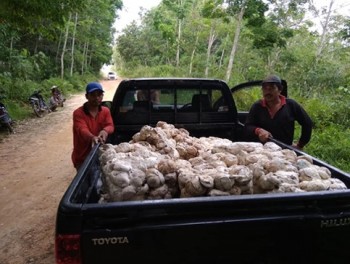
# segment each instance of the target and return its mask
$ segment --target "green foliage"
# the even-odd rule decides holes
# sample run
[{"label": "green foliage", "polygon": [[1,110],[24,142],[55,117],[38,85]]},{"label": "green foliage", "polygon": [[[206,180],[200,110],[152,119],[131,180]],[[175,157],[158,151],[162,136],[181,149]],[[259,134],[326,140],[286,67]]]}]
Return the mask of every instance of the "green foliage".
[{"label": "green foliage", "polygon": [[41,80],[49,77],[52,73],[52,64],[47,56],[43,52],[39,52],[31,56],[28,51],[28,50],[24,49],[20,51],[14,51],[9,62],[12,67],[10,68],[11,74],[14,78],[17,78],[27,80]]},{"label": "green foliage", "polygon": [[[47,101],[50,96],[50,87],[57,84],[66,97],[77,91],[83,91],[87,82],[98,79],[97,75],[103,63],[109,63],[112,53],[111,45],[113,34],[112,25],[116,16],[116,9],[120,9],[123,1],[117,0],[100,0],[89,2],[78,0],[21,1],[3,0],[0,4],[0,15],[2,19],[0,25],[0,94],[5,96],[8,109],[13,118],[19,120],[30,116],[32,111],[28,102],[28,98],[35,90],[41,90],[43,96]],[[58,78],[61,71],[61,57],[66,29],[68,29],[68,35],[65,56],[63,57],[65,78]],[[73,28],[77,27],[76,34],[73,36]],[[74,54],[70,52],[73,48],[73,38],[74,36]],[[73,75],[69,67],[73,63]],[[76,26],[73,18],[77,18]]]},{"label": "green foliage", "polygon": [[268,5],[262,1],[256,0],[248,0],[246,3],[246,7],[244,15],[245,20],[246,18],[247,26],[252,27],[259,27],[265,23],[266,21],[265,12],[269,11],[268,10]]},{"label": "green foliage", "polygon": [[318,97],[310,98],[307,100],[300,98],[301,103],[310,114],[310,115],[313,120],[315,128],[322,130],[327,129],[332,126],[336,125],[340,127],[346,128],[350,127],[350,116],[349,105],[350,95],[342,92],[342,88],[337,88],[339,89],[335,89],[334,93],[323,94]]},{"label": "green foliage", "polygon": [[[312,118],[314,125],[311,141],[305,148],[305,151],[311,155],[327,162],[328,163],[345,171],[350,172],[350,165],[348,161],[348,158],[350,154],[350,132],[349,127],[350,113],[348,104],[350,97],[343,89],[339,88],[336,93],[324,95],[318,98],[313,98],[306,100],[301,98],[297,99],[304,107]],[[300,127],[298,126],[296,133],[296,139],[300,134]]]},{"label": "green foliage", "polygon": [[345,22],[343,26],[339,32],[339,37],[345,41],[349,44],[350,42],[350,18],[348,17]]},{"label": "green foliage", "polygon": [[74,11],[78,11],[88,7],[85,0],[48,0],[42,1],[38,0],[24,1],[6,0],[2,0],[0,6],[0,15],[7,23],[11,24],[13,28],[17,28],[22,29],[26,32],[38,32],[43,35],[47,36],[51,29],[57,25],[64,25],[64,18],[67,13]]},{"label": "green foliage", "polygon": [[122,0],[100,0],[87,2],[79,0],[55,1],[49,0],[45,2],[36,0],[30,1],[15,1],[3,0],[0,5],[0,17],[4,18],[0,24],[0,73],[8,72],[15,78],[26,80],[41,81],[61,74],[61,66],[63,74],[70,76],[73,72],[83,74],[89,72],[98,73],[103,63],[110,63],[112,52],[111,46],[114,31],[112,27],[117,14],[115,9],[120,9],[122,5]]},{"label": "green foliage", "polygon": [[256,37],[253,44],[255,48],[260,49],[270,49],[276,46],[279,47],[285,47],[287,43],[287,39],[292,37],[293,35],[293,31],[289,29],[283,28],[279,28],[275,23],[271,21],[267,21],[267,22],[252,29],[252,30],[255,34]]},{"label": "green foliage", "polygon": [[169,10],[173,12],[178,19],[183,19],[185,18],[187,13],[188,13],[189,8],[193,2],[193,0],[184,0],[180,1],[166,0],[162,0],[163,4],[168,7]]},{"label": "green foliage", "polygon": [[13,101],[5,100],[3,102],[9,112],[9,114],[14,121],[22,120],[28,117],[30,112],[30,115],[32,111],[30,107],[30,106],[22,102],[17,101]]},{"label": "green foliage", "polygon": [[348,157],[350,156],[350,129],[344,129],[342,126],[332,125],[323,130],[316,129],[313,133],[312,140],[306,148],[307,153],[327,162],[332,165],[341,169],[347,172],[350,172],[350,166]]},{"label": "green foliage", "polygon": [[226,11],[223,7],[222,4],[223,0],[206,0],[203,5],[203,7],[201,11],[201,15],[205,18],[221,18],[225,21],[227,21],[227,17],[228,15]]},{"label": "green foliage", "polygon": [[329,126],[333,124],[334,120],[334,110],[335,110],[332,106],[325,104],[320,100],[315,98],[311,99],[310,99],[306,102],[301,102],[299,101],[304,107],[306,109],[314,123],[314,127],[319,129],[322,130]]},{"label": "green foliage", "polygon": [[245,89],[235,92],[233,96],[235,101],[236,105],[238,111],[249,111],[250,108],[255,101],[259,100],[262,96],[261,91],[261,87],[254,87],[254,88],[247,90],[249,89]]},{"label": "green foliage", "polygon": [[15,120],[21,120],[30,117],[32,114],[32,110],[29,103],[28,98],[34,91],[41,90],[41,94],[47,102],[51,94],[50,88],[54,85],[58,86],[66,98],[75,93],[84,91],[87,83],[99,79],[98,75],[87,74],[83,76],[78,75],[74,75],[63,80],[60,78],[53,78],[45,80],[41,82],[37,82],[30,80],[12,79],[7,76],[0,75],[0,95],[6,99],[1,100],[5,103],[11,116]]},{"label": "green foliage", "polygon": [[182,77],[186,76],[186,75],[183,70],[184,69],[177,69],[169,65],[158,65],[160,66],[152,67],[153,68],[148,67],[144,67],[138,66],[135,70],[131,71],[125,70],[121,70],[120,72],[123,76],[127,76],[131,78],[134,77],[141,77],[139,76],[146,77]]}]

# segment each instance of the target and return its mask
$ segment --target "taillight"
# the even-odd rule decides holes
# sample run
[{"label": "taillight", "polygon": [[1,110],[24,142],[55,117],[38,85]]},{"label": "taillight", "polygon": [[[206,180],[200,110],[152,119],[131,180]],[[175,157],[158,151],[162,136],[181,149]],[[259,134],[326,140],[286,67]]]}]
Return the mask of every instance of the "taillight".
[{"label": "taillight", "polygon": [[80,235],[58,235],[56,236],[55,247],[56,263],[59,264],[81,264],[80,242]]}]

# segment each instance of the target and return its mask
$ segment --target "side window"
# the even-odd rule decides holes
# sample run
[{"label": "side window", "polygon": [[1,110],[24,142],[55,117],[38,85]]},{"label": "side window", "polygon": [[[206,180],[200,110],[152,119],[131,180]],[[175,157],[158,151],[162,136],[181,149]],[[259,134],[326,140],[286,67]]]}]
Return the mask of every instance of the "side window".
[{"label": "side window", "polygon": [[213,110],[219,112],[228,112],[229,110],[228,104],[227,103],[225,99],[225,96],[223,96],[222,91],[223,90],[214,90],[212,91],[213,97],[212,95],[213,101]]},{"label": "side window", "polygon": [[153,104],[153,109],[156,109],[162,111],[169,111],[174,109],[174,90],[172,89],[160,89],[162,90],[158,90],[158,94],[159,102],[158,104]]},{"label": "side window", "polygon": [[135,98],[136,96],[134,91],[127,91],[127,92],[124,97],[121,105],[119,111],[122,112],[126,112],[132,109],[133,107],[133,103],[135,102]]},{"label": "side window", "polygon": [[136,93],[136,97],[137,101],[150,101],[154,104],[160,104],[160,97],[161,93],[160,90],[156,89],[152,89],[148,90],[137,90]]},{"label": "side window", "polygon": [[177,107],[178,111],[191,112],[211,112],[215,111],[214,107],[214,103],[216,98],[220,98],[222,94],[220,90],[213,90],[209,88],[205,89],[198,90],[200,89],[179,89],[177,95]]},{"label": "side window", "polygon": [[141,90],[137,90],[135,94],[135,101],[140,105],[146,103],[140,103],[143,102],[148,102],[147,106],[148,105],[150,105],[152,110],[167,111],[173,110],[174,104],[174,90],[172,89],[145,89]]},{"label": "side window", "polygon": [[200,92],[198,90],[182,89],[178,89],[177,92],[177,109],[179,110],[184,109],[187,107],[191,106],[192,100],[193,95]]},{"label": "side window", "polygon": [[249,111],[253,103],[258,100],[261,99],[262,95],[261,90],[261,86],[259,85],[260,86],[255,85],[257,86],[251,86],[247,88],[239,90],[234,92],[233,95],[236,105],[238,111],[243,112]]}]

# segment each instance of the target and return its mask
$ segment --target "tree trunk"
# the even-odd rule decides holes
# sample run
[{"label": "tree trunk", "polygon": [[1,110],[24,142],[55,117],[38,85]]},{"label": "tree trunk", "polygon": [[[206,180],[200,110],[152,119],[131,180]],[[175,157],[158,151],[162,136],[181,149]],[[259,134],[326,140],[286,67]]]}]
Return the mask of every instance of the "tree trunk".
[{"label": "tree trunk", "polygon": [[219,66],[218,68],[221,69],[223,64],[223,61],[225,53],[225,49],[223,49],[220,57]]},{"label": "tree trunk", "polygon": [[334,0],[331,0],[327,13],[326,19],[325,19],[324,23],[321,23],[322,27],[322,33],[320,41],[320,43],[318,46],[317,52],[316,55],[316,63],[317,63],[325,47],[326,42],[326,38],[328,30],[328,26],[330,18],[332,11],[332,7],[334,3]]},{"label": "tree trunk", "polygon": [[196,48],[198,44],[199,36],[198,31],[197,34],[195,44],[192,51],[190,62],[189,71],[189,75],[191,76],[192,74],[193,62],[196,49]]},{"label": "tree trunk", "polygon": [[81,74],[83,75],[85,72],[87,61],[87,56],[88,46],[89,46],[88,42],[85,42],[84,45],[83,52],[83,56],[81,64]]},{"label": "tree trunk", "polygon": [[180,19],[178,19],[178,29],[177,40],[177,44],[176,61],[176,67],[179,67],[180,61],[179,63],[180,59],[180,44],[181,40],[182,26],[182,20]]},{"label": "tree trunk", "polygon": [[86,43],[84,43],[83,48],[82,54],[81,67],[81,75],[85,74],[84,73],[84,58],[86,46]]},{"label": "tree trunk", "polygon": [[212,46],[216,38],[214,27],[212,24],[211,28],[208,43],[206,63],[205,72],[205,77],[208,77],[209,73],[210,59]]},{"label": "tree trunk", "polygon": [[89,61],[88,63],[89,59],[89,40],[87,43],[85,54],[85,67],[84,65],[86,71],[87,70],[88,70]]},{"label": "tree trunk", "polygon": [[58,64],[59,59],[60,49],[62,38],[62,31],[60,31],[60,35],[59,40],[57,45],[57,49],[56,53],[55,62],[57,62]]},{"label": "tree trunk", "polygon": [[77,25],[78,17],[78,13],[75,13],[75,19],[73,32],[72,41],[71,58],[71,65],[70,72],[70,76],[73,76],[74,64],[74,59],[75,43],[75,38]]},{"label": "tree trunk", "polygon": [[243,17],[245,9],[245,2],[247,1],[243,1],[241,10],[240,11],[237,23],[234,40],[230,56],[226,74],[226,82],[229,82],[231,75],[232,70],[234,61],[235,53],[236,52],[239,39],[240,33],[241,30]]},{"label": "tree trunk", "polygon": [[12,35],[10,43],[9,59],[9,69],[12,70],[12,61],[13,45],[14,38]]},{"label": "tree trunk", "polygon": [[66,50],[66,48],[69,32],[69,26],[71,18],[71,14],[70,12],[68,20],[66,24],[66,30],[64,40],[61,56],[61,79],[65,78],[64,77],[64,58]]}]

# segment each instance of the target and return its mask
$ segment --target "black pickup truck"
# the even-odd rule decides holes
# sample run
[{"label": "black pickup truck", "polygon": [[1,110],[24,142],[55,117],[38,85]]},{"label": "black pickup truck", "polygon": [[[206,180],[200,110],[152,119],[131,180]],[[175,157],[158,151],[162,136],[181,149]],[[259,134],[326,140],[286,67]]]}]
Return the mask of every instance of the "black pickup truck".
[{"label": "black pickup truck", "polygon": [[[118,201],[101,203],[101,166],[99,158],[99,145],[92,150],[65,193],[58,207],[55,239],[56,263],[75,264],[120,263],[254,263],[274,263],[278,264],[289,263],[350,263],[350,252],[347,246],[350,236],[350,175],[316,158],[311,157],[314,164],[327,168],[331,173],[332,178],[339,179],[346,185],[346,189],[304,192],[268,193],[217,196],[177,197],[170,199],[156,199],[133,201]],[[232,91],[262,83],[258,81],[240,85],[231,90],[222,80],[207,79],[157,78],[123,80],[118,87],[110,107],[115,125],[115,132],[109,139],[109,144],[115,145],[128,141],[146,125],[153,127],[160,121],[185,129],[193,137],[217,137],[236,142],[246,142],[243,123],[247,112],[238,112]],[[280,148],[293,150],[299,157],[306,154],[275,140]],[[285,82],[284,94],[288,95]]]}]

